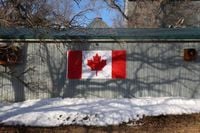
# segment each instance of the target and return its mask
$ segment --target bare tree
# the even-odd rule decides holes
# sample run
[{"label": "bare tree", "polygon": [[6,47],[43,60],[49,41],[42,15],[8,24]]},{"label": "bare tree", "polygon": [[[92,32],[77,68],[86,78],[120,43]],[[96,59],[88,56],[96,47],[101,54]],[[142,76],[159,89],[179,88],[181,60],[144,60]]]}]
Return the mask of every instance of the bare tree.
[{"label": "bare tree", "polygon": [[[110,8],[114,9],[119,12],[124,19],[122,20],[127,23],[127,27],[140,28],[149,28],[168,27],[184,27],[195,26],[199,26],[200,20],[199,13],[200,15],[200,1],[192,0],[103,0]],[[118,17],[115,19],[119,18],[121,19],[122,18]]]},{"label": "bare tree", "polygon": [[[35,27],[41,25],[46,25],[48,22],[47,16],[51,14],[50,13],[51,8],[47,3],[46,5],[46,0],[34,0],[30,1],[22,0],[2,0],[1,3],[1,11],[0,9],[1,15],[1,19],[4,25],[2,26],[20,26]],[[7,23],[4,23],[5,22]]]},{"label": "bare tree", "polygon": [[[73,0],[75,1],[67,0],[33,0],[29,1],[25,0],[0,0],[0,27],[29,27],[34,29],[39,27],[46,28],[63,28],[61,27],[67,28],[77,26],[82,23],[77,21],[87,13],[87,12],[93,10],[89,7],[75,12],[73,8],[74,4],[79,6],[80,0]],[[15,101],[21,101],[25,100],[25,88],[31,91],[34,91],[40,89],[44,89],[40,81],[33,80],[31,76],[26,76],[37,72],[34,68],[38,65],[32,66],[27,65],[27,61],[28,55],[30,51],[28,53],[28,46],[24,42],[18,45],[22,55],[21,60],[22,63],[16,64],[9,64],[11,62],[6,62],[10,65],[0,66],[1,68],[4,67],[6,71],[2,72],[0,75],[1,78],[5,78],[11,82],[14,91]],[[1,51],[6,51],[15,45],[11,42],[4,45],[0,45]],[[57,66],[54,65],[54,61],[50,57],[48,60],[49,65],[48,67],[53,70],[56,69],[57,71]],[[58,81],[54,76],[56,75],[51,75],[52,81]],[[53,92],[52,96],[55,96],[54,91],[52,88]],[[14,52],[9,53],[5,53],[9,55]],[[25,78],[29,77],[30,79],[26,80]],[[57,87],[55,84],[53,87]]]},{"label": "bare tree", "polygon": [[106,3],[107,3],[108,6],[112,8],[117,10],[124,18],[128,20],[128,16],[126,15],[124,11],[125,11],[125,7],[124,4],[125,0],[122,1],[118,0],[102,0]]},{"label": "bare tree", "polygon": [[76,25],[78,25],[76,19],[78,19],[83,16],[89,11],[92,11],[89,8],[81,10],[79,13],[75,12],[73,8],[74,4],[74,3],[78,6],[81,1],[82,0],[73,0],[75,1],[67,0],[33,0],[29,1],[25,0],[1,0],[0,3],[0,27],[20,26],[27,27],[44,27],[53,28],[62,26],[65,27],[69,27],[76,23]]}]

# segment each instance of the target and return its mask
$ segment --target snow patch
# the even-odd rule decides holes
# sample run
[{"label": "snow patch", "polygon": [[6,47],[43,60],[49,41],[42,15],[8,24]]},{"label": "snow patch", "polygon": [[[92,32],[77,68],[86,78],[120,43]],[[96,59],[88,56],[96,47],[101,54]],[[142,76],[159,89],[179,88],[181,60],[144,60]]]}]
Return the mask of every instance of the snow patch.
[{"label": "snow patch", "polygon": [[144,116],[154,116],[172,114],[181,114],[200,113],[200,99],[196,99],[174,98],[170,97],[154,98],[144,98],[122,99],[93,99],[75,98],[71,99],[67,98],[65,99],[57,98],[38,100],[29,100],[24,102],[16,103],[5,105],[0,103],[0,124],[13,125],[40,126],[47,127],[76,124],[77,125],[91,125],[98,126],[117,125],[125,122],[126,123],[132,121],[141,119]]}]

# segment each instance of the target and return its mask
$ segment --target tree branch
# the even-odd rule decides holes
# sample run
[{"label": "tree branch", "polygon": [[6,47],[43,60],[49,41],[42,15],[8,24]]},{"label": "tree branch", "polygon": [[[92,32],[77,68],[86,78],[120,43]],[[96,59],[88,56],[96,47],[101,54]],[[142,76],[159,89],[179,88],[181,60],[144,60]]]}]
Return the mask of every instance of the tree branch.
[{"label": "tree branch", "polygon": [[120,4],[119,6],[116,2],[116,0],[104,0],[105,4],[106,2],[108,6],[114,9],[115,9],[120,12],[125,19],[128,20],[128,17],[120,6]]},{"label": "tree branch", "polygon": [[86,9],[84,10],[83,10],[74,15],[69,22],[69,25],[72,25],[73,22],[76,18],[81,16],[85,13],[89,11],[92,11],[94,9]]}]

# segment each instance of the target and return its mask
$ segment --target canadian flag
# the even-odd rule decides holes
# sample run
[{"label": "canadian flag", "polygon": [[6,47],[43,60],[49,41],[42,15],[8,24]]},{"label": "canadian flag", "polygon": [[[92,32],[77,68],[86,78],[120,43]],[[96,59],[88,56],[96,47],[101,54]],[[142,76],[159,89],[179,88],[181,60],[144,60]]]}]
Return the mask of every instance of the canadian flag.
[{"label": "canadian flag", "polygon": [[126,77],[126,51],[124,50],[115,50],[105,51],[101,50],[103,51],[68,51],[67,54],[68,54],[67,77],[70,79],[109,79],[114,78],[114,79],[118,78],[125,79]]}]

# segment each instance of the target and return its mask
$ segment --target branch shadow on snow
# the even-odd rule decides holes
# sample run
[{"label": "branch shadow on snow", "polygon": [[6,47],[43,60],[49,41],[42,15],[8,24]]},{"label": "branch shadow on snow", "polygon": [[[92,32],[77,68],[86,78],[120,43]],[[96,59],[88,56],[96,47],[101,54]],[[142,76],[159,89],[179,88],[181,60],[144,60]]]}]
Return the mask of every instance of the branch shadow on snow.
[{"label": "branch shadow on snow", "polygon": [[174,113],[186,113],[192,111],[187,106],[188,103],[191,103],[191,101],[185,101],[188,99],[183,99],[180,103],[180,99],[168,98],[162,100],[158,99],[125,99],[122,100],[118,99],[97,99],[93,101],[87,101],[87,99],[80,99],[77,101],[73,101],[69,99],[65,101],[62,99],[57,98],[53,99],[48,99],[38,100],[28,104],[28,101],[23,103],[16,103],[8,108],[2,110],[5,112],[0,114],[0,123],[19,125],[24,125],[27,122],[23,119],[26,117],[31,117],[31,115],[34,115],[34,118],[31,118],[27,123],[33,125],[42,126],[44,125],[37,125],[42,123],[42,120],[49,119],[49,123],[55,122],[58,123],[58,121],[61,125],[68,121],[69,123],[74,124],[82,123],[83,124],[85,123],[96,124],[91,122],[103,123],[108,124],[116,124],[116,122],[120,122],[118,124],[126,122],[129,122],[140,119],[145,116],[155,116],[165,114],[163,115]]}]

